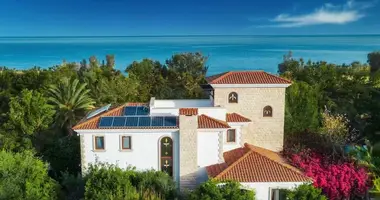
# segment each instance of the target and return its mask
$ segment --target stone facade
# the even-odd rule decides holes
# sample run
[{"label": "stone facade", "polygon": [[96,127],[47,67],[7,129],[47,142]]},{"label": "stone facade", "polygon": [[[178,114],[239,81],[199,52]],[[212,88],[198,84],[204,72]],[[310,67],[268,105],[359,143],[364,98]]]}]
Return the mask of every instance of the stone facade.
[{"label": "stone facade", "polygon": [[[275,151],[281,151],[283,147],[284,127],[285,99],[285,88],[222,88],[214,87],[214,106],[224,106],[229,113],[235,112],[244,116],[252,120],[248,127],[242,130],[242,143],[246,142],[264,148]],[[268,105],[272,107],[273,111],[273,117],[263,117],[263,108]],[[238,103],[228,103],[228,94],[235,91],[238,95]]]},{"label": "stone facade", "polygon": [[193,189],[196,187],[198,166],[197,163],[197,135],[198,119],[197,115],[190,116],[180,115],[179,118],[180,129],[179,132],[179,147],[180,145],[179,154],[179,160],[180,158],[179,165],[180,165],[179,170],[180,181],[179,182],[181,190],[188,189]]},{"label": "stone facade", "polygon": [[81,162],[81,169],[82,175],[84,175],[86,167],[85,154],[85,145],[84,136],[82,135],[80,135],[80,146]]}]

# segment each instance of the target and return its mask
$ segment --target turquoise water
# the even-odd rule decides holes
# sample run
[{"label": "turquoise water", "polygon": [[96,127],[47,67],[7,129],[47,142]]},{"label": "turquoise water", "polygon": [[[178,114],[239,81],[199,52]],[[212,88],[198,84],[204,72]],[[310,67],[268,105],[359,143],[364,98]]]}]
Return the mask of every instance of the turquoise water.
[{"label": "turquoise water", "polygon": [[282,60],[282,56],[292,49],[295,58],[310,59],[314,61],[323,60],[339,64],[355,61],[366,62],[368,53],[380,49],[380,35],[354,35],[352,36],[176,36],[144,37],[61,37],[15,38],[9,37],[0,39],[0,66],[6,66],[11,68],[26,69],[36,65],[45,68],[61,63],[63,59],[72,62],[78,62],[84,58],[88,58],[92,55],[97,56],[99,60],[104,58],[106,54],[114,54],[116,58],[116,68],[122,70],[133,61],[145,58],[155,59],[163,62],[173,54],[180,52],[192,52],[199,51],[209,56],[209,74],[212,74],[229,70],[241,70],[260,69],[275,73],[278,65]]}]

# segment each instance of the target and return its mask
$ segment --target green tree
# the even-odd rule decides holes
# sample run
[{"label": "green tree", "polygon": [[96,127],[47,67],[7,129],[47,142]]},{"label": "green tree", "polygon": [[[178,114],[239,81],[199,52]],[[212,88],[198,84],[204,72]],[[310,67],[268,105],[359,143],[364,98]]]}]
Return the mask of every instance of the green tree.
[{"label": "green tree", "polygon": [[91,68],[95,68],[99,67],[99,63],[96,57],[97,56],[91,56],[89,59],[89,67]]},{"label": "green tree", "polygon": [[368,62],[371,67],[371,72],[377,72],[380,68],[380,51],[376,51],[378,52],[373,52],[368,54],[367,59],[368,57]]},{"label": "green tree", "polygon": [[80,84],[78,79],[71,81],[65,77],[61,82],[56,85],[51,85],[48,92],[50,101],[55,107],[57,111],[56,116],[56,123],[62,127],[64,127],[68,130],[80,119],[85,116],[86,112],[94,107],[94,102],[89,96],[90,89],[86,89],[86,84],[84,83]]},{"label": "green tree", "polygon": [[111,69],[114,68],[115,64],[115,56],[113,55],[106,55],[106,67]]},{"label": "green tree", "polygon": [[8,116],[8,121],[4,125],[4,129],[7,130],[7,133],[3,133],[2,138],[4,147],[11,150],[22,149],[30,149],[32,146],[32,140],[40,133],[45,130],[49,128],[53,121],[53,117],[55,113],[53,106],[49,105],[46,98],[42,96],[42,94],[36,91],[25,90],[24,89],[20,95],[16,97],[12,97],[9,105],[10,109]]},{"label": "green tree", "polygon": [[160,62],[148,59],[144,59],[140,62],[136,61],[129,65],[125,70],[128,74],[128,78],[132,81],[137,85],[137,92],[138,90],[137,100],[145,102],[148,101],[151,97],[162,98],[169,98],[171,94],[171,89],[169,86],[168,81],[164,76],[166,69]]},{"label": "green tree", "polygon": [[285,191],[287,200],[327,200],[327,197],[322,194],[322,190],[314,187],[313,186],[312,184],[303,184],[292,190],[287,190]]},{"label": "green tree", "polygon": [[233,181],[225,182],[219,182],[212,180],[210,180],[205,182],[198,186],[195,190],[191,192],[187,195],[186,199],[191,200],[229,200],[231,199],[238,200],[255,199],[255,195],[254,191],[251,190],[247,190],[243,189],[241,185],[237,182],[231,182]]},{"label": "green tree", "polygon": [[316,89],[304,82],[294,82],[291,86],[286,89],[286,97],[285,120],[285,133],[299,133],[307,130],[312,132],[318,130],[319,124],[319,118],[318,97],[318,93]]},{"label": "green tree", "polygon": [[170,59],[166,60],[166,64],[168,71],[168,78],[170,86],[173,88],[172,93],[174,95],[173,98],[201,98],[205,97],[204,92],[200,85],[206,83],[205,79],[208,68],[206,64],[208,58],[204,56],[200,53],[182,53],[173,55]]},{"label": "green tree", "polygon": [[37,200],[35,199],[48,200],[57,199],[57,192],[59,187],[55,181],[49,177],[47,172],[48,166],[40,160],[34,157],[33,154],[27,151],[20,153],[11,153],[4,151],[0,151],[0,199],[14,199]]}]

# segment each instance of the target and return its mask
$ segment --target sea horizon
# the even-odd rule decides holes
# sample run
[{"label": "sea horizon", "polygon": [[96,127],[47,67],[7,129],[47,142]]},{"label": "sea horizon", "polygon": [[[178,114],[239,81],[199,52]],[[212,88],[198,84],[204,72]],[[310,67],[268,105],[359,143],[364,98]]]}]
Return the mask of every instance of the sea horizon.
[{"label": "sea horizon", "polygon": [[357,61],[364,63],[367,59],[367,54],[373,51],[380,50],[380,34],[351,34],[341,35],[333,34],[329,35],[316,34],[312,35],[162,35],[156,36],[152,35],[134,36],[28,36],[24,37],[18,36],[7,36],[0,37],[0,66],[18,69],[28,69],[36,66],[46,68],[61,64],[63,60],[70,62],[79,62],[83,59],[87,59],[94,54],[99,61],[104,60],[107,54],[115,55],[116,64],[115,68],[124,71],[126,67],[134,61],[140,61],[145,58],[157,60],[163,63],[175,53],[188,52],[200,52],[209,57],[208,63],[209,69],[208,74],[213,74],[225,71],[236,70],[264,70],[276,74],[278,64],[282,62],[283,56],[292,50],[295,59],[301,58],[314,61],[325,61],[337,64],[347,64]]}]

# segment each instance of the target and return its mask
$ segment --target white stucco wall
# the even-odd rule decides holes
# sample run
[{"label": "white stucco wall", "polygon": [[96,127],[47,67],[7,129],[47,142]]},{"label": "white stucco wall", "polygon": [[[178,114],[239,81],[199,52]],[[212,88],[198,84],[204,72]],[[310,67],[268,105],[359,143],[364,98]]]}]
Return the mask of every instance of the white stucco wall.
[{"label": "white stucco wall", "polygon": [[271,189],[292,189],[304,183],[302,182],[257,182],[255,183],[240,183],[242,184],[244,188],[252,189],[255,191],[256,195],[255,194],[256,200],[270,200],[271,196]]},{"label": "white stucco wall", "polygon": [[219,131],[209,132],[203,131],[197,133],[198,137],[197,138],[197,159],[198,165],[197,180],[197,184],[199,184],[203,182],[208,180],[208,176],[206,170],[206,166],[212,165],[218,163],[219,157],[219,149],[220,151],[219,142]]},{"label": "white stucco wall", "polygon": [[212,107],[212,101],[211,101],[208,99],[196,99],[186,100],[182,99],[164,100],[160,100],[154,99],[153,104],[152,106],[155,108],[177,108],[196,107]]},{"label": "white stucco wall", "polygon": [[198,115],[200,115],[204,114],[211,117],[224,121],[226,120],[226,114],[227,112],[226,108],[222,107],[199,107],[198,110]]},{"label": "white stucco wall", "polygon": [[198,132],[198,143],[197,141],[198,150],[197,154],[198,164],[199,167],[203,167],[214,164],[218,163],[219,155],[219,141],[218,132]]},{"label": "white stucco wall", "polygon": [[[125,168],[130,165],[135,167],[139,170],[147,170],[149,169],[160,170],[159,157],[159,142],[162,137],[168,136],[173,139],[173,155],[174,159],[173,163],[175,180],[178,180],[178,168],[179,164],[178,153],[179,148],[178,145],[178,131],[170,131],[162,132],[164,131],[150,132],[135,132],[108,130],[104,130],[104,132],[90,133],[82,133],[84,138],[84,163],[86,166],[90,163],[95,163],[96,160],[113,164],[115,164],[122,168]],[[102,135],[105,137],[105,151],[94,151],[93,136]],[[120,145],[120,137],[121,135],[131,136],[132,144],[132,150],[122,151]]]},{"label": "white stucco wall", "polygon": [[[222,107],[195,107],[193,108],[198,108],[198,115],[200,115],[204,114],[211,117],[221,120],[225,121],[226,119],[226,109]],[[151,107],[150,110],[150,115],[153,116],[178,116],[179,114],[179,108],[170,108],[172,107],[159,108]]]}]

